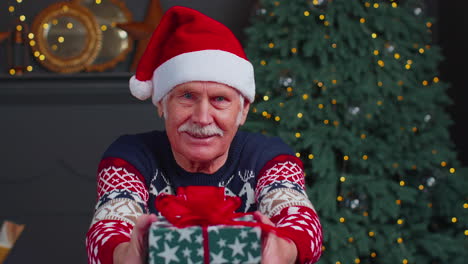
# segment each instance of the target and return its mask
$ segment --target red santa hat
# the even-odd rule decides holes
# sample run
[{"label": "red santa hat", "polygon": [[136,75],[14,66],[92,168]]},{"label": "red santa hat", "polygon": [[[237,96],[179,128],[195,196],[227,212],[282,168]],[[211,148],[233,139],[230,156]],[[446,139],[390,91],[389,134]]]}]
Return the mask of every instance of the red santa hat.
[{"label": "red santa hat", "polygon": [[192,81],[211,81],[225,84],[238,90],[250,102],[254,102],[255,90],[254,72],[252,64],[248,60],[241,45],[232,32],[224,25],[195,10],[184,7],[176,6],[169,9],[164,15],[153,34],[136,70],[136,74],[130,79],[130,88],[132,95],[141,100],[145,100],[151,97],[154,105],[158,102],[177,85]]}]

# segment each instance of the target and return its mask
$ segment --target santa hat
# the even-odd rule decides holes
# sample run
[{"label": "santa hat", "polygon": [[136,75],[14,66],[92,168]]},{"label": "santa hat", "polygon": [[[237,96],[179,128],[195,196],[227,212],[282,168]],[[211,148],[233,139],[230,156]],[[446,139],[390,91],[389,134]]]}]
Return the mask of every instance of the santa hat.
[{"label": "santa hat", "polygon": [[254,102],[255,90],[254,72],[252,64],[248,60],[241,45],[232,32],[224,25],[195,10],[184,7],[176,6],[169,9],[164,15],[152,36],[136,70],[136,74],[130,79],[130,88],[132,95],[141,100],[145,100],[152,96],[152,101],[155,105],[169,92],[177,85],[192,81],[211,81],[225,84],[238,90],[250,102]]}]

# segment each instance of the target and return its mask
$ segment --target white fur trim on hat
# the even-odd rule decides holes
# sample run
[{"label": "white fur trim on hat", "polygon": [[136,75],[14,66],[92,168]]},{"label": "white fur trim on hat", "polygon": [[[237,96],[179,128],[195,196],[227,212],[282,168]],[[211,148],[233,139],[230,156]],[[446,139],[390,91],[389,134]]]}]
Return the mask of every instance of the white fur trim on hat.
[{"label": "white fur trim on hat", "polygon": [[153,93],[153,85],[151,80],[146,81],[142,81],[138,80],[135,76],[132,76],[129,82],[130,90],[132,95],[140,100],[145,100],[151,97]]},{"label": "white fur trim on hat", "polygon": [[254,70],[252,64],[248,61],[232,53],[221,50],[203,50],[180,54],[163,63],[154,71],[153,78],[153,82],[154,90],[152,100],[155,105],[168,93],[177,85],[192,81],[211,81],[225,84],[236,89],[246,98],[251,102],[254,102],[255,91]]}]

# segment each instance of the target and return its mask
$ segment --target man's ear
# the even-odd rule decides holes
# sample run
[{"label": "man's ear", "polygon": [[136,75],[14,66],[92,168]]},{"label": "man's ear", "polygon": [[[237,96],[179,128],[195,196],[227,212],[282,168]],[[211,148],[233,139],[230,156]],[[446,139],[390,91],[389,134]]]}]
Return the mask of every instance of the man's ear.
[{"label": "man's ear", "polygon": [[163,118],[164,115],[162,103],[162,100],[161,100],[157,103],[156,107],[157,107],[158,114],[160,118]]},{"label": "man's ear", "polygon": [[241,127],[245,122],[249,111],[250,105],[250,101],[249,101],[244,98],[243,101],[244,99],[244,106],[242,110],[242,115],[241,120],[239,124]]}]

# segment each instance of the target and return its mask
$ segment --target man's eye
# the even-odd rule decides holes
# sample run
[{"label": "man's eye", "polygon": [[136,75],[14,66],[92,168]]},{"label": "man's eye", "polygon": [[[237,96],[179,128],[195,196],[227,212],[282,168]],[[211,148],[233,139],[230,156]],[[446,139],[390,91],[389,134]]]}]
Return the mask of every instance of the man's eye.
[{"label": "man's eye", "polygon": [[191,93],[184,93],[183,97],[186,99],[191,99],[193,97]]},{"label": "man's eye", "polygon": [[225,97],[221,96],[219,96],[215,98],[215,101],[220,102],[225,101]]}]

